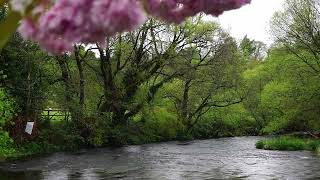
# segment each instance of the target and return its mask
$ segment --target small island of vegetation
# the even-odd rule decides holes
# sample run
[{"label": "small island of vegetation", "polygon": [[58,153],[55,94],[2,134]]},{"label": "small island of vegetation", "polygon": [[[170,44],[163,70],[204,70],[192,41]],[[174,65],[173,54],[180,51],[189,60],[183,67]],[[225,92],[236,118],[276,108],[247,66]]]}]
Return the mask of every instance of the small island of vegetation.
[{"label": "small island of vegetation", "polygon": [[319,139],[309,138],[300,138],[292,136],[283,136],[279,137],[276,137],[268,139],[258,141],[255,146],[259,149],[271,150],[290,151],[294,151],[305,150],[312,151],[319,155],[320,155],[320,141]]}]

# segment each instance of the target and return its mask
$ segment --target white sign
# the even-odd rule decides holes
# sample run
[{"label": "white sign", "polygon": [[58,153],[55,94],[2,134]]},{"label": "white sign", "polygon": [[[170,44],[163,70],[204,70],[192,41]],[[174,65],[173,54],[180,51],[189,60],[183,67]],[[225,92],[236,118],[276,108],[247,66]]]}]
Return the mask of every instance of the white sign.
[{"label": "white sign", "polygon": [[29,134],[30,136],[32,134],[33,126],[34,126],[34,122],[27,122],[26,129],[25,127],[25,132]]}]

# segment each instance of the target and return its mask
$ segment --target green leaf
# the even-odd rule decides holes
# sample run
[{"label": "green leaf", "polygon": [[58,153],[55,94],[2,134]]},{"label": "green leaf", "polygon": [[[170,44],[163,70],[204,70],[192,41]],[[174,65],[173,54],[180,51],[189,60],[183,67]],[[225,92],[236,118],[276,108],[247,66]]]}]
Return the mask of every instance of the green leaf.
[{"label": "green leaf", "polygon": [[8,1],[9,0],[0,0],[0,7],[3,7]]},{"label": "green leaf", "polygon": [[18,12],[10,12],[5,20],[1,23],[0,24],[0,50],[2,50],[2,49],[10,38],[11,36],[16,30],[19,24],[18,24],[22,17],[21,16]]}]

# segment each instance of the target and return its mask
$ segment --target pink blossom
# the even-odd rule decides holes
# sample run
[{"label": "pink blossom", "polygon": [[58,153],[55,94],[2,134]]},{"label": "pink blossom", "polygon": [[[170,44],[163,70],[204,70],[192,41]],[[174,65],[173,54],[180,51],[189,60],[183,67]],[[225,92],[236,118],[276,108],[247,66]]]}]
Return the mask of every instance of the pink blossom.
[{"label": "pink blossom", "polygon": [[212,15],[217,16],[221,15],[225,11],[239,8],[242,6],[251,2],[251,0],[150,0],[146,3],[147,5],[147,9],[150,14],[163,20],[170,22],[179,23],[183,21],[188,17],[193,16],[201,12]]},{"label": "pink blossom", "polygon": [[117,0],[119,1],[111,0],[96,0],[93,4],[94,11],[92,11],[91,16],[94,26],[102,28],[106,33],[107,35],[111,36],[117,33],[117,32],[130,31],[135,29],[145,22],[146,18],[146,15],[139,1],[135,0]]},{"label": "pink blossom", "polygon": [[[201,12],[217,16],[228,10],[239,8],[252,0],[58,0],[56,1],[42,0],[40,4],[32,11],[31,16],[25,17],[20,26],[19,31],[25,39],[30,39],[39,42],[41,47],[51,53],[56,54],[72,50],[73,44],[78,43],[104,43],[106,37],[115,35],[116,33],[134,30],[144,23],[146,19],[146,11],[150,15],[168,22],[180,23],[188,17],[193,16]],[[20,8],[24,5],[17,3],[17,8]],[[31,0],[20,0],[22,2],[28,3]],[[11,0],[15,2],[19,0]],[[143,2],[143,7],[141,1]]]},{"label": "pink blossom", "polygon": [[112,36],[118,32],[129,31],[139,27],[146,19],[145,11],[143,9],[139,1],[135,0],[65,0],[58,0],[48,11],[40,13],[39,19],[33,22],[30,16],[24,19],[19,29],[24,38],[31,39],[39,42],[40,46],[46,50],[54,54],[71,50],[73,45],[73,44],[82,42],[85,43],[104,43],[106,36]]}]

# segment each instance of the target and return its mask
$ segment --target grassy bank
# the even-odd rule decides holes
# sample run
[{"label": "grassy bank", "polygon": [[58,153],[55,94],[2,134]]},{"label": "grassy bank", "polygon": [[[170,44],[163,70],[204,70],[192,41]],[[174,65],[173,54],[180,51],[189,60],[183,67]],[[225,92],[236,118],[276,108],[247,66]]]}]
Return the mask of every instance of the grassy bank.
[{"label": "grassy bank", "polygon": [[261,140],[256,143],[256,147],[259,149],[272,150],[281,150],[285,151],[286,150],[291,151],[304,150],[308,150],[318,152],[316,153],[320,154],[320,140],[315,139],[299,138],[283,136],[284,137],[278,137],[269,139]]},{"label": "grassy bank", "polygon": [[2,135],[0,135],[0,140],[4,140],[0,146],[0,162],[16,160],[20,160],[35,156],[46,154],[54,152],[63,150],[63,149],[57,146],[49,145],[50,146],[42,144],[44,143],[34,142],[28,143],[23,145],[19,145],[15,144],[12,140]]},{"label": "grassy bank", "polygon": [[[42,148],[39,144],[33,143],[27,145],[26,146],[20,147],[4,148],[0,149],[0,162],[18,160],[22,160],[27,158],[41,155],[49,153],[55,152],[55,150],[48,151]],[[56,151],[58,151],[57,149]]]},{"label": "grassy bank", "polygon": [[39,133],[38,137],[32,140],[21,143],[16,143],[10,136],[9,138],[9,133],[4,131],[0,131],[0,162],[6,161],[19,160],[27,159],[27,158],[60,151],[70,151],[79,149],[79,146],[81,143],[78,137],[78,136],[73,135],[74,133],[70,131],[65,127],[60,126],[60,128],[52,125],[50,128],[47,128],[40,132]]}]

